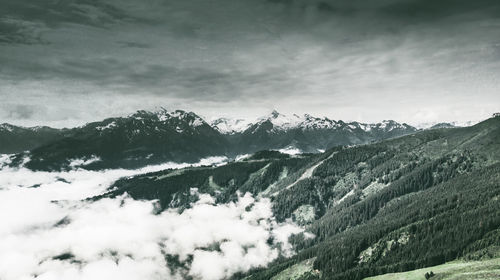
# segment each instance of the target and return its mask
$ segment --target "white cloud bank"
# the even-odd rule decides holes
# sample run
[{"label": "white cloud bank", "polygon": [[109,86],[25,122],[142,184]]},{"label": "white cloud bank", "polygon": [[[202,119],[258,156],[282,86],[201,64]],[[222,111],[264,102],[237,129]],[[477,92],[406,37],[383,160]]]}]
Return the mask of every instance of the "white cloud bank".
[{"label": "white cloud bank", "polygon": [[[174,208],[155,215],[155,202],[134,200],[126,195],[116,198],[108,198],[93,202],[80,201],[87,197],[103,193],[115,180],[121,177],[170,168],[183,168],[188,164],[166,164],[148,167],[138,170],[124,170],[88,171],[80,169],[66,172],[34,172],[23,168],[17,169],[5,167],[0,164],[0,280],[45,279],[95,279],[182,279],[187,275],[203,280],[224,279],[238,272],[265,265],[282,254],[292,255],[292,248],[288,241],[289,235],[303,231],[299,227],[289,224],[279,224],[274,220],[271,208],[271,202],[267,199],[256,200],[250,194],[240,195],[238,201],[216,205],[213,198],[205,194],[198,194],[199,200],[181,214]],[[187,264],[184,268],[172,269],[172,264],[165,259],[165,254],[177,256],[180,261]],[[213,158],[202,161],[198,165],[221,164],[226,158]],[[7,162],[8,157],[0,157],[0,161]]]},{"label": "white cloud bank", "polygon": [[281,153],[287,154],[290,155],[298,155],[303,153],[304,152],[297,148],[292,146],[290,146],[277,150]]}]

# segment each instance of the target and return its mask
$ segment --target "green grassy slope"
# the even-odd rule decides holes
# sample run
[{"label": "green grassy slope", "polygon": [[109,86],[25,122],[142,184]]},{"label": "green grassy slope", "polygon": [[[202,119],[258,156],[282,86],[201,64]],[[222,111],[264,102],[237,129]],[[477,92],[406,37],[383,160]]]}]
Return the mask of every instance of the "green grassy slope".
[{"label": "green grassy slope", "polygon": [[399,273],[391,273],[373,277],[366,278],[366,280],[425,280],[425,274],[432,271],[435,275],[429,279],[436,280],[487,280],[500,279],[500,258],[496,258],[488,260],[467,262],[463,261],[455,261],[436,266]]}]

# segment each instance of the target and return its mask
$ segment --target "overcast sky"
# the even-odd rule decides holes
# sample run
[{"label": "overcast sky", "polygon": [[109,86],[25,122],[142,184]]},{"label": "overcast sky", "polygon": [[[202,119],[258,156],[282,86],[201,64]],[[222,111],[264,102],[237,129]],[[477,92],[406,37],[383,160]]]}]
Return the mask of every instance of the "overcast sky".
[{"label": "overcast sky", "polygon": [[372,122],[390,118],[415,124],[424,122],[479,120],[500,109],[500,1],[496,0],[322,0],[67,0],[1,0],[0,5],[0,121],[26,125],[45,124],[56,126],[71,126],[111,116],[125,115],[139,109],[178,108],[196,112],[208,118],[216,116],[255,117],[269,112],[274,108],[284,113],[306,113],[338,119]]}]

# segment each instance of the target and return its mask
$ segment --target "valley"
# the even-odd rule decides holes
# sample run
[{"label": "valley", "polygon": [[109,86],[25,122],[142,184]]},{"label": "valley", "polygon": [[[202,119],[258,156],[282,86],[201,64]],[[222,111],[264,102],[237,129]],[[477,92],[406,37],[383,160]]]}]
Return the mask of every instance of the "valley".
[{"label": "valley", "polygon": [[[213,158],[217,161],[202,161],[194,165],[185,164],[173,168],[147,167],[140,172],[127,172],[125,176],[116,176],[93,195],[88,195],[82,202],[90,206],[113,201],[129,204],[128,199],[154,205],[153,215],[194,215],[199,207],[234,207],[243,202],[248,215],[268,206],[269,223],[273,224],[267,250],[279,250],[280,255],[273,255],[264,263],[215,274],[228,279],[294,279],[299,280],[322,279],[359,279],[384,274],[415,270],[419,273],[427,268],[461,259],[472,259],[482,252],[489,252],[499,245],[500,211],[498,200],[500,194],[500,118],[491,118],[471,127],[459,128],[442,128],[422,131],[373,143],[354,145],[337,145],[321,153],[285,154],[275,150],[263,150],[246,156]],[[193,251],[184,255],[167,247],[162,251],[170,272],[186,279],[196,279],[199,254],[218,254],[224,257],[230,252],[225,249],[232,236],[193,246]],[[51,171],[44,174],[74,172],[108,172],[99,163],[103,158],[90,159],[84,155],[83,160],[68,162],[67,167],[60,171]],[[43,172],[33,168],[47,162],[35,158],[41,150],[36,149],[29,154],[35,157],[17,167],[16,156],[7,157],[3,168],[7,170],[26,169],[35,174]],[[80,261],[77,253],[69,251],[68,262]],[[257,244],[248,244],[245,250],[256,249]],[[285,235],[278,235],[277,229],[290,231]],[[436,267],[436,275],[443,275],[441,267]],[[69,217],[64,223],[74,224]],[[66,263],[66,259],[61,259],[57,262]],[[463,271],[470,267],[464,264]]]}]

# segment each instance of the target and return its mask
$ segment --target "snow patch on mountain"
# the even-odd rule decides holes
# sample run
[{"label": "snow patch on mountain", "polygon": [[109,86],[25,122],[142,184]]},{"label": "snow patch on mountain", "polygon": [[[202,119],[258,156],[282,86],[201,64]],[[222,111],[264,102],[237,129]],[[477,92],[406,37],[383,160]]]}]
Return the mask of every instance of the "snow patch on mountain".
[{"label": "snow patch on mountain", "polygon": [[161,122],[167,122],[173,120],[185,121],[189,123],[189,125],[195,127],[200,126],[206,123],[201,117],[192,112],[187,112],[182,110],[168,111],[164,109],[152,112],[141,110],[133,114],[128,116],[128,118],[133,118],[137,120],[143,120],[149,118]]},{"label": "snow patch on mountain", "polygon": [[325,117],[323,118],[314,117],[308,114],[305,114],[303,120],[300,124],[300,127],[304,129],[331,129],[335,128],[339,126],[338,123]]},{"label": "snow patch on mountain", "polygon": [[275,132],[284,131],[292,129],[313,130],[342,130],[352,132],[359,130],[371,133],[376,130],[380,130],[385,132],[389,132],[398,129],[412,129],[412,127],[406,124],[401,124],[391,120],[385,120],[379,123],[369,124],[365,123],[353,122],[346,123],[342,121],[338,121],[332,120],[326,117],[319,118],[306,114],[300,116],[296,114],[290,115],[281,114],[275,110],[268,115],[258,118],[255,123],[241,119],[237,119],[221,118],[211,122],[212,127],[216,128],[220,132],[224,134],[230,134],[241,133],[250,128],[253,129],[252,133],[256,132],[258,128],[265,124],[270,123],[272,124],[272,128],[268,128],[269,132]]},{"label": "snow patch on mountain", "polygon": [[250,127],[251,123],[252,122],[242,119],[221,118],[217,118],[219,119],[216,119],[211,122],[211,126],[217,130],[221,133],[226,134],[231,134],[240,133],[244,131]]},{"label": "snow patch on mountain", "polygon": [[384,130],[389,131],[391,131],[395,129],[404,129],[405,127],[404,125],[391,120],[383,120],[379,127]]},{"label": "snow patch on mountain", "polygon": [[326,118],[320,118],[314,117],[308,114],[304,114],[302,117],[296,114],[289,116],[282,114],[274,110],[270,115],[259,118],[257,124],[262,124],[266,122],[270,122],[273,126],[272,131],[282,131],[290,129],[294,129],[298,128],[303,129],[331,129],[339,127],[338,123],[325,117]]},{"label": "snow patch on mountain", "polygon": [[3,131],[1,130],[5,131],[12,132],[13,130],[14,125],[13,127],[12,125],[5,123],[1,124],[0,125],[0,131]]},{"label": "snow patch on mountain", "polygon": [[108,124],[104,126],[99,126],[95,128],[100,131],[111,129],[117,126],[116,122],[114,121],[113,121]]},{"label": "snow patch on mountain", "polygon": [[367,132],[371,131],[372,130],[372,126],[369,124],[361,123],[360,126],[361,129]]},{"label": "snow patch on mountain", "polygon": [[194,120],[190,122],[190,125],[197,127],[203,125],[205,122],[200,118],[195,118]]},{"label": "snow patch on mountain", "polygon": [[281,114],[274,110],[271,114],[270,116],[262,118],[259,122],[262,122],[269,121],[273,124],[273,128],[276,129],[287,129],[297,127],[303,120],[302,118],[295,114],[290,117],[289,117],[285,115]]}]

